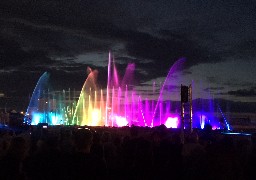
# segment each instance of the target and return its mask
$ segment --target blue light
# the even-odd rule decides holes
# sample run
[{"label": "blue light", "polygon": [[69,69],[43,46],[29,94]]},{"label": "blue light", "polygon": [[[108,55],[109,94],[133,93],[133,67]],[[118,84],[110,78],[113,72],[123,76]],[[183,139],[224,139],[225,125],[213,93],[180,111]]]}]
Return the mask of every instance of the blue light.
[{"label": "blue light", "polygon": [[61,123],[61,115],[54,113],[53,113],[49,114],[49,115],[51,123],[49,124],[54,125],[60,125]]},{"label": "blue light", "polygon": [[232,132],[222,132],[222,134],[231,135],[239,135],[250,136],[252,135],[248,133],[244,133]]},{"label": "blue light", "polygon": [[227,121],[227,120],[222,111],[219,105],[218,104],[218,108],[224,120],[224,122],[226,126],[227,130],[231,130],[230,126]]},{"label": "blue light", "polygon": [[32,118],[31,126],[32,125],[36,125],[41,122],[42,122],[43,118],[43,114],[41,113],[33,113]]}]

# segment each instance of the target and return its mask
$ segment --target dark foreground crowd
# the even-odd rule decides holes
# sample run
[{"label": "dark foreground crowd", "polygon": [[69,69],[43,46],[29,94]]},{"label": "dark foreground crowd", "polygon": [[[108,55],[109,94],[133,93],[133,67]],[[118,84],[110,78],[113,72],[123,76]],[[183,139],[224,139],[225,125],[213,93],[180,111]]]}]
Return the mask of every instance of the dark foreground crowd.
[{"label": "dark foreground crowd", "polygon": [[221,179],[225,180],[232,179],[256,179],[256,148],[253,136],[234,137],[230,135],[225,135],[207,128],[203,130],[196,130],[182,133],[177,129],[169,129],[162,125],[154,128],[140,127],[132,126],[134,127],[113,128],[107,127],[50,127],[46,128],[32,127],[28,130],[18,133],[11,130],[0,129],[0,179],[37,180],[59,179],[63,180],[90,179],[189,179]]}]

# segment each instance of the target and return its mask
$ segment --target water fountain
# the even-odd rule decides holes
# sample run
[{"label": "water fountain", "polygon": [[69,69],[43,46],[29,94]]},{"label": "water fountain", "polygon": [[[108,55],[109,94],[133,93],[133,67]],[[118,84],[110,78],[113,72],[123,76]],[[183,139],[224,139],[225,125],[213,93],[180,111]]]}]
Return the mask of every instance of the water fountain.
[{"label": "water fountain", "polygon": [[[108,77],[106,89],[99,89],[97,83],[98,71],[87,67],[87,77],[83,86],[79,93],[69,91],[50,91],[48,88],[49,73],[45,73],[41,76],[34,91],[27,110],[27,117],[31,117],[31,124],[35,125],[39,123],[47,123],[51,125],[56,125],[60,124],[69,125],[108,126],[131,126],[131,125],[152,127],[164,124],[169,128],[175,128],[179,127],[180,117],[180,104],[176,104],[167,98],[172,96],[174,84],[172,76],[176,72],[182,69],[182,65],[185,63],[185,59],[178,59],[170,69],[163,83],[160,85],[158,93],[156,87],[156,83],[152,83],[152,94],[157,94],[158,94],[158,99],[150,99],[139,94],[131,83],[133,80],[133,76],[135,69],[135,63],[128,64],[124,75],[122,79],[119,76],[114,59],[109,52],[108,67]],[[203,128],[204,124],[209,122],[209,117],[204,113],[196,112],[193,116],[193,126]]]}]

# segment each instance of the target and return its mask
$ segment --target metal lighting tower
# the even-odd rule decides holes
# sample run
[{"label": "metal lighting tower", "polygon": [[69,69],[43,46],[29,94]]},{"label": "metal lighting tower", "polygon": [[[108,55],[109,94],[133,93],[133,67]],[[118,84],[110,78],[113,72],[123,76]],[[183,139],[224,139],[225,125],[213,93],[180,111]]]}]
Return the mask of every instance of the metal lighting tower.
[{"label": "metal lighting tower", "polygon": [[192,87],[191,85],[187,86],[185,86],[181,84],[181,124],[181,130],[183,133],[184,129],[185,128],[189,128],[190,133],[191,132],[193,131],[192,126]]}]

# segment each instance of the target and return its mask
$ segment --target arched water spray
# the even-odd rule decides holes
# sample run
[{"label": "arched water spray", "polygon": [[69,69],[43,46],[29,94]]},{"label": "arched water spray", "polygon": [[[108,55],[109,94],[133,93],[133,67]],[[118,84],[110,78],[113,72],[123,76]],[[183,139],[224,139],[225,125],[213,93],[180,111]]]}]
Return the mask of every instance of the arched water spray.
[{"label": "arched water spray", "polygon": [[156,104],[155,107],[154,112],[153,110],[152,123],[153,124],[152,127],[154,124],[153,125],[154,121],[156,113],[156,112],[159,106],[159,104],[161,101],[163,91],[165,88],[165,86],[168,80],[170,80],[172,74],[177,71],[180,70],[185,61],[185,58],[180,58],[182,59],[177,60],[174,64],[170,69],[166,78],[165,79],[164,83],[163,84],[160,88],[160,91],[158,99]]},{"label": "arched water spray", "polygon": [[[32,95],[26,112],[26,116],[24,117],[28,117],[30,120],[32,117],[31,123],[32,125],[36,125],[40,122],[42,117],[38,115],[36,115],[36,113],[39,109],[39,101],[41,96],[43,96],[43,92],[46,88],[47,89],[49,77],[49,74],[46,72],[44,72],[39,79],[34,90]],[[25,121],[27,121],[27,118],[25,118]],[[30,122],[25,122],[28,123]]]},{"label": "arched water spray", "polygon": [[[84,83],[78,99],[74,113],[72,122],[75,124],[84,125],[90,125],[92,124],[88,124],[88,122],[92,112],[92,102],[96,102],[91,100],[92,97],[90,96],[95,95],[90,91],[96,91],[97,89],[96,81],[98,73],[98,71],[96,70],[92,70],[92,69],[88,67],[87,70],[88,76],[86,79],[85,83]],[[92,98],[97,98],[96,96]]]}]

